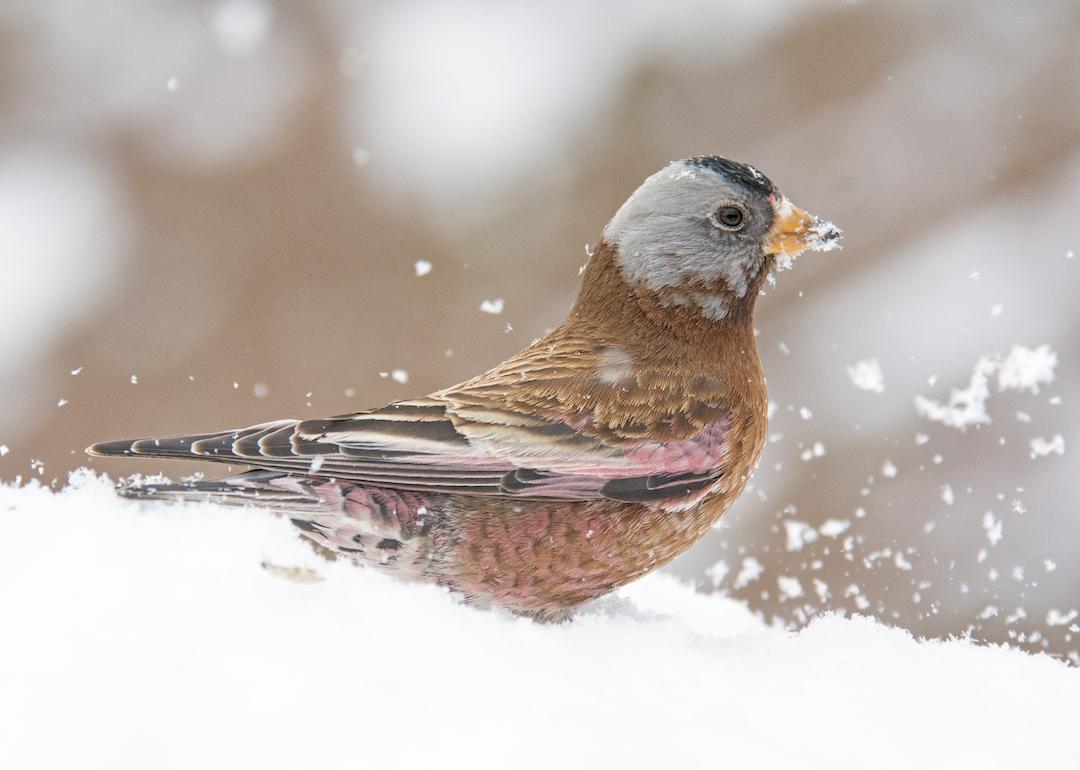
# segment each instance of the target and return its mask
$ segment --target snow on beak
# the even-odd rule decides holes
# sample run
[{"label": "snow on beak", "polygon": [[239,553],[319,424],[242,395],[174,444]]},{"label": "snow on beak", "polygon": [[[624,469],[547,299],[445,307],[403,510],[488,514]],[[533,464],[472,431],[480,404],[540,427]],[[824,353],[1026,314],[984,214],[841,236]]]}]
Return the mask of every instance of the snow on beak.
[{"label": "snow on beak", "polygon": [[782,268],[790,266],[791,261],[805,250],[826,251],[841,248],[842,231],[829,221],[818,218],[797,207],[778,192],[769,198],[775,213],[773,225],[765,236],[764,249],[766,254],[775,254]]}]

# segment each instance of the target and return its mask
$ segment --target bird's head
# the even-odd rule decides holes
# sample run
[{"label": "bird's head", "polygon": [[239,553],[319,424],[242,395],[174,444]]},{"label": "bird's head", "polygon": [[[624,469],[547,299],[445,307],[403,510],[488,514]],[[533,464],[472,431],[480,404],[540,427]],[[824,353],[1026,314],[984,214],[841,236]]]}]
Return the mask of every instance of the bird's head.
[{"label": "bird's head", "polygon": [[604,230],[604,240],[616,249],[616,261],[627,283],[655,292],[665,304],[692,306],[714,321],[728,316],[738,304],[752,303],[762,279],[774,268],[784,268],[805,249],[826,250],[839,247],[840,231],[831,223],[818,219],[790,203],[764,175],[751,166],[713,156],[676,161],[649,177],[620,208]]}]

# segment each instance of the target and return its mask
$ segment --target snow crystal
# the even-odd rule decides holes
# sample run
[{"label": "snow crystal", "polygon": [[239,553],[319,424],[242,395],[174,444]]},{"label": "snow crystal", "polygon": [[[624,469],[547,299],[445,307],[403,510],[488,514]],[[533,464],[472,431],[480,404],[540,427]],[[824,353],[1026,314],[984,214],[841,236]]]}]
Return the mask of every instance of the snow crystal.
[{"label": "snow crystal", "polygon": [[810,236],[807,240],[808,248],[815,251],[826,252],[842,248],[841,240],[843,235],[842,231],[831,221],[816,218],[808,230]]},{"label": "snow crystal", "polygon": [[736,577],[734,584],[734,589],[740,589],[752,582],[757,581],[764,572],[764,567],[755,557],[746,557],[742,561],[740,570]]},{"label": "snow crystal", "polygon": [[859,361],[853,365],[847,366],[848,375],[854,385],[860,389],[879,394],[884,392],[885,388],[883,372],[880,364],[877,359],[872,358]]},{"label": "snow crystal", "polygon": [[818,529],[821,535],[832,538],[835,538],[850,528],[851,524],[849,520],[842,520],[829,518]]},{"label": "snow crystal", "polygon": [[1065,451],[1065,442],[1062,434],[1056,434],[1052,439],[1048,440],[1041,436],[1030,439],[1030,457],[1034,459],[1038,457],[1046,457],[1052,453],[1063,455]]},{"label": "snow crystal", "polygon": [[804,450],[800,456],[803,461],[810,461],[811,459],[818,458],[825,456],[827,452],[825,445],[820,441],[815,441],[811,447]]},{"label": "snow crystal", "polygon": [[421,277],[430,273],[433,267],[432,263],[426,260],[419,260],[415,262],[414,267],[416,276]]},{"label": "snow crystal", "polygon": [[920,395],[915,396],[915,406],[918,413],[930,420],[963,430],[970,425],[988,423],[990,419],[985,408],[986,402],[990,395],[989,378],[997,369],[997,365],[991,358],[983,357],[977,361],[967,388],[952,390],[947,404],[943,404]]},{"label": "snow crystal", "polygon": [[504,299],[500,298],[497,298],[493,300],[484,300],[479,307],[482,312],[493,314],[500,314],[504,308]]},{"label": "snow crystal", "polygon": [[789,576],[778,576],[777,583],[782,599],[794,599],[804,596],[803,588],[800,582],[797,578]]},{"label": "snow crystal", "polygon": [[814,578],[813,583],[815,591],[819,599],[823,604],[829,601],[830,595],[828,585],[820,579]]},{"label": "snow crystal", "polygon": [[984,514],[982,523],[985,530],[987,538],[992,545],[996,545],[1001,541],[1003,534],[1003,521],[997,518],[989,511]]},{"label": "snow crystal", "polygon": [[[709,578],[714,588],[719,586],[729,573],[730,569],[726,561],[719,560],[705,571],[706,576]],[[586,533],[587,539],[591,537],[592,529]]]},{"label": "snow crystal", "polygon": [[1052,608],[1047,612],[1046,623],[1050,626],[1056,626],[1067,625],[1080,616],[1080,612],[1074,609],[1064,613],[1057,609]]},{"label": "snow crystal", "polygon": [[1015,345],[1003,360],[998,354],[980,357],[976,363],[967,388],[961,389],[953,388],[946,405],[918,394],[915,398],[915,406],[918,413],[928,419],[963,430],[971,425],[991,423],[985,404],[990,396],[989,379],[997,372],[999,392],[1009,389],[1038,393],[1039,386],[1053,381],[1058,357],[1046,344],[1035,349]]},{"label": "snow crystal", "polygon": [[1010,625],[1014,624],[1020,620],[1025,619],[1027,616],[1026,610],[1022,607],[1018,607],[1006,617],[1006,623]]},{"label": "snow crystal", "polygon": [[1057,355],[1045,343],[1034,350],[1015,345],[1002,363],[998,376],[999,390],[1010,389],[1029,392],[1036,395],[1039,391],[1039,386],[1053,382],[1057,363]]},{"label": "snow crystal", "polygon": [[805,544],[813,542],[817,540],[818,534],[816,530],[807,523],[795,520],[785,520],[783,523],[785,528],[786,536],[786,550],[791,551],[801,550]]}]

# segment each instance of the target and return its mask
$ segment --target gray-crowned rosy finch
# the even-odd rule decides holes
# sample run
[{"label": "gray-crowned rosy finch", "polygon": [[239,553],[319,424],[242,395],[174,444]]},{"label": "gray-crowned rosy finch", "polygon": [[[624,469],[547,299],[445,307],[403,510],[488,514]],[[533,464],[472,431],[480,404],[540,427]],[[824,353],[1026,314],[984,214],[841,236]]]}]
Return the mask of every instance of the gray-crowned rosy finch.
[{"label": "gray-crowned rosy finch", "polygon": [[462,384],[384,408],[324,419],[276,421],[238,430],[101,443],[89,448],[90,454],[190,458],[251,466],[248,472],[215,481],[124,488],[122,494],[139,498],[204,499],[269,508],[287,514],[305,536],[334,551],[408,579],[432,581],[463,593],[468,600],[547,620],[565,619],[576,607],[665,564],[706,533],[743,490],[763,448],[767,425],[767,396],[752,323],[761,286],[773,268],[806,250],[838,246],[840,231],[794,206],[756,168],[717,157],[702,157],[673,162],[646,180],[611,218],[588,264],[578,298],[564,324],[507,361]]}]

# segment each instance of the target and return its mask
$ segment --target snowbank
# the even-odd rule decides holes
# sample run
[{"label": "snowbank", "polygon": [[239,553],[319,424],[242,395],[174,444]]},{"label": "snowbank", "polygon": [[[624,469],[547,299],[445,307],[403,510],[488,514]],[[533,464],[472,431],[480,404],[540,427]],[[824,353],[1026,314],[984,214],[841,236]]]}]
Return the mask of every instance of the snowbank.
[{"label": "snowbank", "polygon": [[766,627],[734,601],[700,595],[662,575],[646,579],[563,626],[547,626],[462,606],[437,588],[404,585],[344,562],[324,562],[299,541],[287,522],[260,511],[198,506],[139,505],[115,499],[106,481],[87,475],[59,495],[38,487],[0,488],[0,767],[235,768],[690,766],[773,768],[966,768],[1075,766],[1075,726],[1080,697],[1080,673],[1048,658],[961,642],[923,643],[868,619],[822,618],[797,635]]}]

